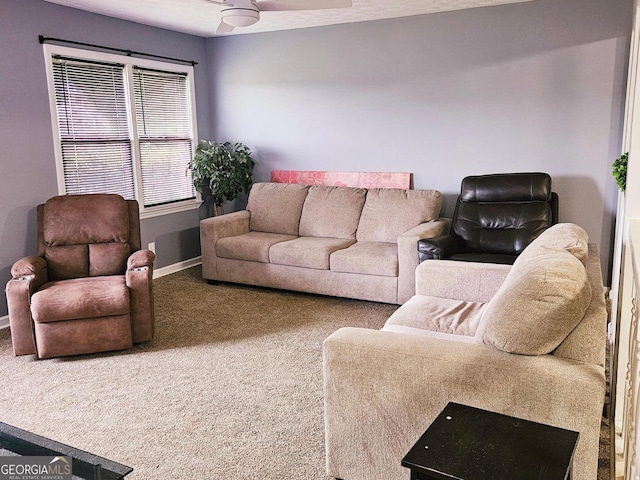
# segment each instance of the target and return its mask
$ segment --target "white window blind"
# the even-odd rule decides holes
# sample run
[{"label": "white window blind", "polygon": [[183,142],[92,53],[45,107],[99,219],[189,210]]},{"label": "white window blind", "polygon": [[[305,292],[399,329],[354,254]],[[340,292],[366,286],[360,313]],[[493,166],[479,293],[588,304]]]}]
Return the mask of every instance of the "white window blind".
[{"label": "white window blind", "polygon": [[135,199],[131,142],[129,134],[127,106],[123,65],[92,63],[57,57],[53,61],[53,73],[66,193],[73,194],[96,193],[117,193],[128,199]]},{"label": "white window blind", "polygon": [[192,157],[191,116],[186,75],[152,70],[135,67],[133,71],[133,87],[135,99],[136,125],[139,142],[144,205],[151,206],[195,197],[191,178],[185,175],[187,165]]},{"label": "white window blind", "polygon": [[51,64],[50,91],[52,98],[52,114],[57,121],[53,127],[59,132],[57,154],[61,193],[73,194],[94,193],[117,193],[128,199],[137,199],[143,213],[156,214],[167,213],[197,206],[195,190],[186,166],[192,158],[195,135],[195,119],[193,103],[192,67],[177,67],[173,64],[137,59],[135,66],[132,58],[88,52],[47,45]]}]

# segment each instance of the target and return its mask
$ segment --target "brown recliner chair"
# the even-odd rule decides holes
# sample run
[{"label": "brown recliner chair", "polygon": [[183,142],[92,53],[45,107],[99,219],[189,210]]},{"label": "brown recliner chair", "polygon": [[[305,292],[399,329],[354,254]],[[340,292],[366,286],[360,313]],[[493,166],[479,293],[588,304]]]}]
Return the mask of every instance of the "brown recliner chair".
[{"label": "brown recliner chair", "polygon": [[11,269],[12,279],[7,283],[6,292],[14,355],[36,354],[40,358],[64,356],[127,349],[133,344],[151,340],[154,332],[154,319],[152,290],[153,252],[141,249],[138,202],[124,199],[118,195],[102,194],[56,196],[37,208],[37,255],[23,258],[15,263]]}]

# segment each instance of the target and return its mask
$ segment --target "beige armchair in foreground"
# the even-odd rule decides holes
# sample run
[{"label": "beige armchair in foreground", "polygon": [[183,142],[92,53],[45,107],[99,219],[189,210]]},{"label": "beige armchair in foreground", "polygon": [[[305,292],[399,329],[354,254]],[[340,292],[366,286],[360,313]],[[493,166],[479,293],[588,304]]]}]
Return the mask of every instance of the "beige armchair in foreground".
[{"label": "beige armchair in foreground", "polygon": [[152,289],[153,252],[141,249],[138,203],[134,201],[128,201],[117,195],[93,194],[56,196],[37,208],[37,255],[22,258],[13,265],[11,272],[13,278],[7,283],[6,292],[14,355],[35,354],[41,358],[83,354],[131,348],[132,344],[151,340],[154,332],[154,319]]},{"label": "beige armchair in foreground", "polygon": [[546,230],[521,253],[513,266],[444,260],[422,262],[416,270],[416,294],[392,315],[381,330],[341,328],[324,341],[324,377],[327,475],[346,480],[395,480],[409,477],[409,471],[401,466],[400,461],[449,401],[580,432],[572,470],[574,480],[595,480],[597,475],[599,437],[605,393],[605,354],[607,317],[598,249],[595,244],[588,244],[585,231],[573,224],[558,224]]}]

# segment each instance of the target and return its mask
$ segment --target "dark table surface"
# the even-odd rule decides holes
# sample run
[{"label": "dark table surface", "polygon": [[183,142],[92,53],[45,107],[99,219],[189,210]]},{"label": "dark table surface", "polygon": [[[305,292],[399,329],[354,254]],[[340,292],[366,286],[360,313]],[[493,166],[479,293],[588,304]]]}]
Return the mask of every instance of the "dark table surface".
[{"label": "dark table surface", "polygon": [[576,432],[450,402],[403,459],[402,465],[416,472],[423,473],[426,478],[449,480],[455,479],[468,480],[564,480],[570,467],[579,434]]}]

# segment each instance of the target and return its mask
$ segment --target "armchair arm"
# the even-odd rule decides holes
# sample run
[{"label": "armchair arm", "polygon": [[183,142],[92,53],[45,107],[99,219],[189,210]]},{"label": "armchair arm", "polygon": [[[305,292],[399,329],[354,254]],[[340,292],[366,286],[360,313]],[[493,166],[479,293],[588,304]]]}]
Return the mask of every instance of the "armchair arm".
[{"label": "armchair arm", "polygon": [[400,461],[449,400],[509,415],[579,431],[580,438],[574,460],[574,479],[596,478],[598,442],[605,388],[604,368],[596,365],[573,361],[549,355],[531,356],[508,354],[489,346],[359,328],[341,328],[324,341],[324,384],[327,475],[332,477],[353,479],[402,478],[409,474],[400,466]]},{"label": "armchair arm", "polygon": [[414,295],[415,289],[415,270],[419,262],[418,256],[416,253],[416,244],[419,239],[432,236],[441,235],[449,230],[451,222],[449,218],[439,218],[438,220],[423,223],[409,230],[398,237],[398,265],[399,269],[398,276],[398,304],[402,304]]},{"label": "armchair arm", "polygon": [[34,276],[34,278],[40,280],[41,284],[46,283],[48,279],[47,264],[43,257],[34,255],[32,256],[28,256],[21,259],[14,263],[11,269],[11,274],[13,278],[28,276]]},{"label": "armchair arm", "polygon": [[434,237],[422,239],[418,242],[419,257],[421,262],[429,259],[442,260],[447,258],[456,253],[462,252],[464,249],[463,243],[457,235],[450,234]]},{"label": "armchair arm", "polygon": [[48,274],[46,261],[42,257],[36,256],[28,256],[17,261],[11,268],[12,279],[6,284],[6,294],[14,355],[36,354],[36,347],[30,308],[30,298],[40,287],[48,281]]},{"label": "armchair arm", "polygon": [[429,260],[420,263],[416,269],[416,294],[473,302],[488,302],[495,294],[511,269],[511,265],[442,260],[434,261]]},{"label": "armchair arm", "polygon": [[131,270],[139,268],[148,267],[153,267],[153,263],[155,259],[155,255],[152,251],[144,249],[146,250],[139,250],[130,255],[127,262],[127,270]]},{"label": "armchair arm", "polygon": [[204,278],[212,280],[218,280],[216,245],[218,239],[226,237],[241,235],[249,232],[250,211],[244,210],[200,220],[201,253],[202,257],[202,274]]},{"label": "armchair arm", "polygon": [[127,263],[127,270],[125,274],[126,285],[129,289],[130,299],[130,310],[132,330],[132,339],[134,343],[150,341],[153,337],[154,333],[153,275],[153,263],[155,259],[155,254],[149,250],[138,250],[129,257]]}]

